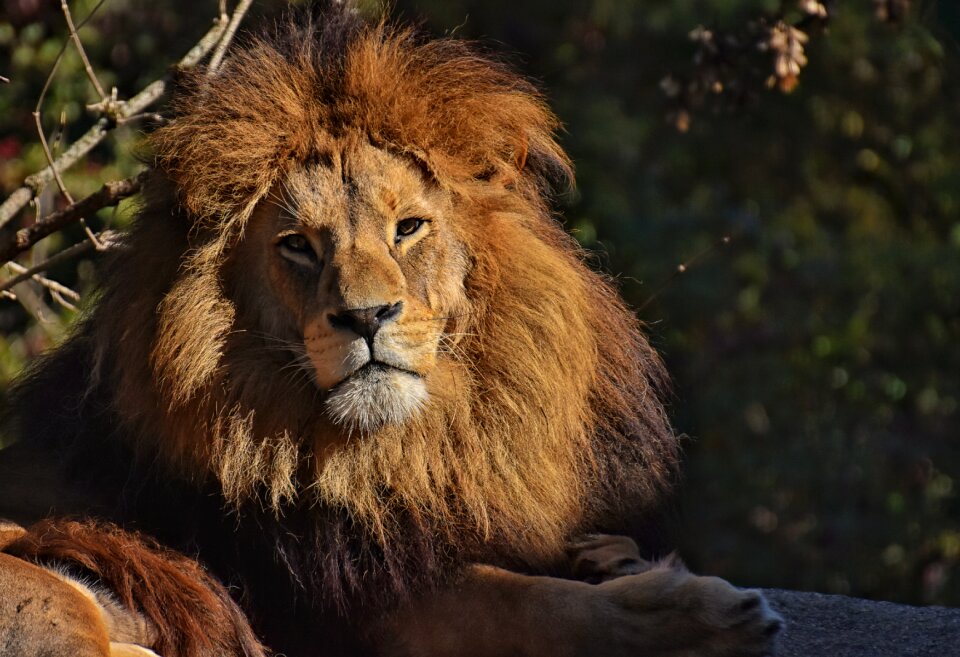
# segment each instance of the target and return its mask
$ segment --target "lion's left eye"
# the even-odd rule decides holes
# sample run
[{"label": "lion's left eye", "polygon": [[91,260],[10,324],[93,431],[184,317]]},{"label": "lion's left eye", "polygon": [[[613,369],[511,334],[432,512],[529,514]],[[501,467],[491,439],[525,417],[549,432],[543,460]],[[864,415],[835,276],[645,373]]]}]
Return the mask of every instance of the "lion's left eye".
[{"label": "lion's left eye", "polygon": [[399,241],[403,238],[411,236],[419,230],[426,222],[426,220],[419,218],[408,218],[398,222],[396,226],[396,241]]},{"label": "lion's left eye", "polygon": [[315,268],[318,263],[318,258],[316,253],[308,240],[305,236],[298,234],[288,234],[279,241],[278,245],[280,253],[284,258],[301,266],[311,268]]}]

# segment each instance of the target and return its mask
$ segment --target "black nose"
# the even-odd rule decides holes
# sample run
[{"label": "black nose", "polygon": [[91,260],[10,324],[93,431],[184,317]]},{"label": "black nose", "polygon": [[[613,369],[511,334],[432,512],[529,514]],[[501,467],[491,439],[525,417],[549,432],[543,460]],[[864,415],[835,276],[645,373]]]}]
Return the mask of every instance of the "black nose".
[{"label": "black nose", "polygon": [[389,323],[398,317],[402,310],[402,302],[365,308],[343,310],[334,314],[329,315],[330,324],[336,328],[347,329],[363,337],[371,346],[375,335],[382,325]]}]

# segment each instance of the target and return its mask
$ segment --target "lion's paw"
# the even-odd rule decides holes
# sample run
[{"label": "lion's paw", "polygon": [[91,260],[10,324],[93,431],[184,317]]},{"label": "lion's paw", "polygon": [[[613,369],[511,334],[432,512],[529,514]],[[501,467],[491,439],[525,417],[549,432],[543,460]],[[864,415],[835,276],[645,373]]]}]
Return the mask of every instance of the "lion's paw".
[{"label": "lion's paw", "polygon": [[628,537],[616,535],[590,534],[576,540],[568,546],[571,571],[574,578],[590,583],[597,584],[628,575],[638,574],[651,569],[655,564],[642,558],[635,542]]},{"label": "lion's paw", "polygon": [[701,657],[759,657],[773,654],[777,637],[784,625],[783,619],[771,609],[760,591],[738,589],[720,578],[695,576],[682,568],[657,563],[641,574],[611,580],[597,587],[607,602],[616,607],[614,629],[623,630],[624,636],[643,637],[640,643],[652,654],[687,655]]},{"label": "lion's paw", "polygon": [[711,577],[692,577],[688,594],[697,617],[706,625],[716,630],[717,654],[726,655],[772,655],[776,638],[784,626],[784,620],[771,609],[762,593],[756,590],[738,589],[722,579]]}]

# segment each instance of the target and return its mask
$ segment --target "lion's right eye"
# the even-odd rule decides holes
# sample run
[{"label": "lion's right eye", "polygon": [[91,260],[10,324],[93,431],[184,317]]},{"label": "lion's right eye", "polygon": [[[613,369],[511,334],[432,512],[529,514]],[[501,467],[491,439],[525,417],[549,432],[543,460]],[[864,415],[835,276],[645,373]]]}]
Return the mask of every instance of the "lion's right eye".
[{"label": "lion's right eye", "polygon": [[290,234],[283,237],[278,244],[281,255],[285,258],[299,265],[312,268],[316,267],[318,260],[317,255],[309,241],[305,236],[298,234]]}]

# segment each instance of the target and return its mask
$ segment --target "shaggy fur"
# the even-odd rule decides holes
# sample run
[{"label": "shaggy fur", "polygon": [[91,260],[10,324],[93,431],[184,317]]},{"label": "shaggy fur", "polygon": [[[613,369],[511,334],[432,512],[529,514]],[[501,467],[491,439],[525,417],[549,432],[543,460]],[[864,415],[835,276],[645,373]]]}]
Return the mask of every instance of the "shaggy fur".
[{"label": "shaggy fur", "polygon": [[140,535],[122,531],[113,525],[61,520],[46,520],[33,525],[21,536],[3,548],[4,553],[51,568],[62,569],[69,574],[108,592],[111,604],[113,598],[136,616],[142,615],[156,642],[148,646],[164,657],[263,657],[265,653],[243,615],[223,586],[208,575],[195,561],[160,547],[155,541]]},{"label": "shaggy fur", "polygon": [[[361,23],[351,12],[334,8],[319,18],[278,27],[276,33],[247,41],[212,78],[189,72],[174,103],[175,118],[150,137],[157,170],[132,234],[105,274],[101,302],[63,353],[81,354],[95,374],[86,397],[91,416],[106,408],[119,419],[120,433],[149,460],[155,457],[187,478],[216,481],[225,499],[237,509],[262,508],[261,523],[276,536],[275,550],[294,577],[326,604],[388,600],[443,577],[468,560],[537,570],[559,560],[570,535],[654,504],[675,470],[677,446],[661,405],[662,364],[610,283],[584,265],[581,250],[549,215],[549,191],[571,177],[569,162],[553,137],[559,124],[535,89],[509,69],[456,40],[423,41],[407,30]],[[403,424],[387,424],[358,438],[329,420],[314,390],[284,373],[284,363],[246,323],[229,262],[258,204],[296,167],[327,162],[339,145],[352,140],[371,144],[412,162],[452,200],[469,273],[463,283],[467,304],[447,319],[443,379],[432,380],[421,412]]]}]

